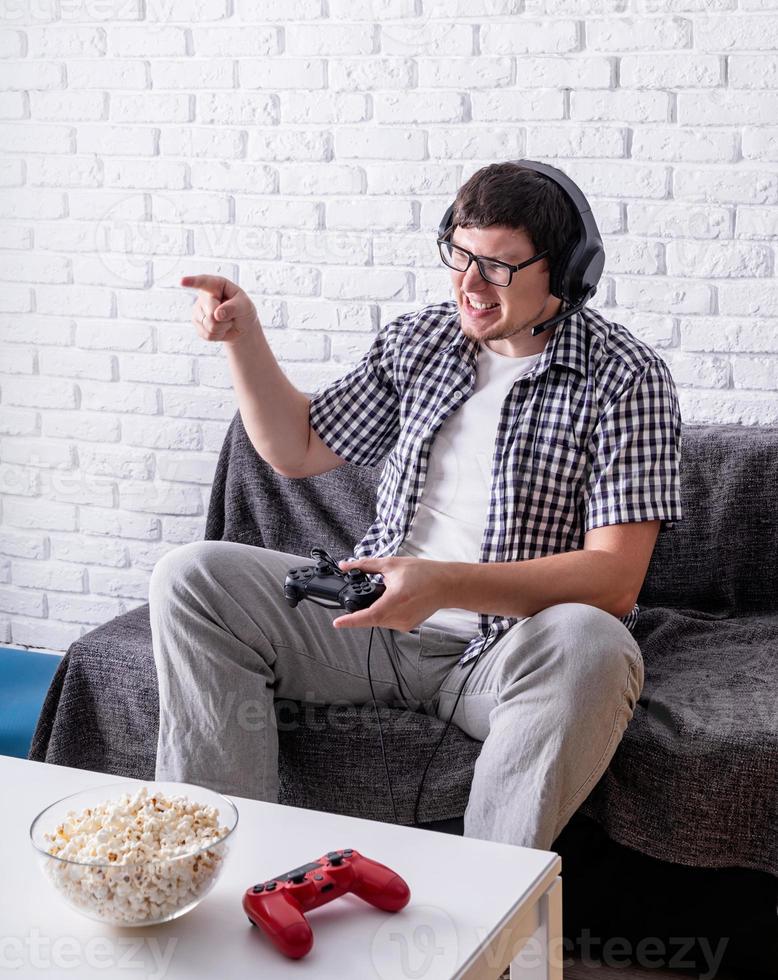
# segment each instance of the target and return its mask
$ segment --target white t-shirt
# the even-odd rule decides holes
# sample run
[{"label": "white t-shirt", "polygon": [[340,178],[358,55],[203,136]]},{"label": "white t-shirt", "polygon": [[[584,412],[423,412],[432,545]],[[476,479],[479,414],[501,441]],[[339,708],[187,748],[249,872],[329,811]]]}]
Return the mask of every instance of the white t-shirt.
[{"label": "white t-shirt", "polygon": [[[490,503],[492,459],[501,409],[507,395],[516,380],[529,372],[543,352],[521,357],[502,355],[480,342],[476,368],[476,379],[473,394],[445,420],[436,434],[431,447],[423,493],[409,533],[397,551],[398,555],[443,561],[478,563]],[[452,607],[438,610],[422,624],[469,638],[478,632],[478,612]]]}]

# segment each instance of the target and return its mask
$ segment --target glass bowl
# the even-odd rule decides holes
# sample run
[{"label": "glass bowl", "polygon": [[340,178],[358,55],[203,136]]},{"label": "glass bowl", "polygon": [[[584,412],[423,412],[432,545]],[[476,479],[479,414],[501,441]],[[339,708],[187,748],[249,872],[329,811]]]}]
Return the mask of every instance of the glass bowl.
[{"label": "glass bowl", "polygon": [[[238,810],[229,799],[204,787],[178,782],[156,781],[152,782],[127,781],[106,784],[69,795],[51,804],[35,817],[30,828],[30,837],[44,875],[72,908],[89,918],[119,926],[145,926],[171,921],[196,907],[213,886],[222,869],[229,850],[228,844],[238,823]],[[164,794],[165,798],[185,797],[186,802],[214,808],[219,836],[202,843],[194,841],[187,847],[186,829],[176,844],[182,853],[141,858],[121,864],[103,855],[77,860],[52,854],[53,843],[50,836],[62,831],[57,841],[67,841],[69,820],[81,817],[85,811],[108,803],[127,809],[126,793],[131,798],[145,789],[147,800],[153,800],[155,792]]]}]

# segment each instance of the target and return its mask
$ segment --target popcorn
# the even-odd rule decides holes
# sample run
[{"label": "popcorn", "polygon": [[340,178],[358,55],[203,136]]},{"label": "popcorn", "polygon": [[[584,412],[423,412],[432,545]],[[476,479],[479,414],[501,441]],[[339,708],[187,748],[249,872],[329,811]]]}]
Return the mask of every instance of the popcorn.
[{"label": "popcorn", "polygon": [[143,785],[135,794],[124,793],[118,801],[109,801],[78,813],[71,810],[52,834],[45,833],[46,852],[56,859],[46,862],[46,872],[71,903],[89,915],[121,924],[145,924],[169,918],[196,902],[212,886],[226,853],[220,842],[229,832],[228,828],[219,826],[217,808],[199,804],[182,795],[169,796]]}]

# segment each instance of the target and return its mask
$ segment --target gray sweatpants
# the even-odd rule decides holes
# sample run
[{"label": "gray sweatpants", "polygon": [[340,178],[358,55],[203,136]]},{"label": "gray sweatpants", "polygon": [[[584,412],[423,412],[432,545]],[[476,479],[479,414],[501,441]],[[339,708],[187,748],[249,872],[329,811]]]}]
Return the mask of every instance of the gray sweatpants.
[{"label": "gray sweatpants", "polygon": [[[304,600],[293,610],[283,598],[283,583],[288,568],[312,563],[310,558],[232,542],[198,540],[164,555],[152,572],[149,598],[153,645],[161,698],[156,778],[193,782],[230,794],[274,802],[278,799],[278,746],[273,698],[286,698],[313,703],[369,704],[372,697],[365,667],[370,627],[335,629],[331,623],[338,613]],[[550,606],[507,631],[476,663],[451,723],[482,742],[464,820],[466,836],[547,849],[606,769],[630,720],[644,680],[640,649],[625,625],[609,613],[587,604],[567,603]],[[374,632],[370,663],[378,703],[429,711],[447,720],[470,665],[456,664],[468,641],[423,625],[408,632],[383,629]],[[397,673],[388,658],[387,646],[396,651]]]}]

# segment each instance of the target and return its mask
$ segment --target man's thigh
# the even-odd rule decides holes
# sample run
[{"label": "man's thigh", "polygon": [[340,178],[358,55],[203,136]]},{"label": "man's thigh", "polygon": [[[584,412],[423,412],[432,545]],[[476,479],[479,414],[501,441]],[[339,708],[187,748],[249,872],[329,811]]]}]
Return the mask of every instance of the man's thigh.
[{"label": "man's thigh", "polygon": [[[447,721],[456,704],[453,722],[473,738],[484,742],[490,730],[490,714],[499,703],[515,695],[527,705],[551,706],[555,698],[578,698],[583,702],[597,700],[599,685],[612,675],[616,685],[635,673],[639,676],[638,694],[643,680],[642,656],[637,642],[622,622],[602,609],[580,603],[563,603],[551,606],[514,625],[474,663],[453,666],[442,679],[436,704],[437,717]],[[625,680],[625,693],[631,685]]]},{"label": "man's thigh", "polygon": [[[207,656],[216,670],[220,659],[226,667],[226,658],[251,672],[266,664],[272,672],[275,697],[322,703],[364,703],[372,699],[367,661],[372,629],[367,627],[335,628],[331,622],[343,609],[329,609],[305,599],[293,608],[288,604],[282,590],[288,569],[313,563],[309,557],[224,540],[189,543],[167,554],[154,568],[149,597],[152,608],[152,626],[163,605],[174,612],[177,599],[207,615],[207,619],[220,627],[221,644],[216,640]],[[388,705],[419,698],[419,630],[404,632],[374,628],[370,656],[370,672],[376,699]],[[181,616],[184,642],[187,625]]]}]

